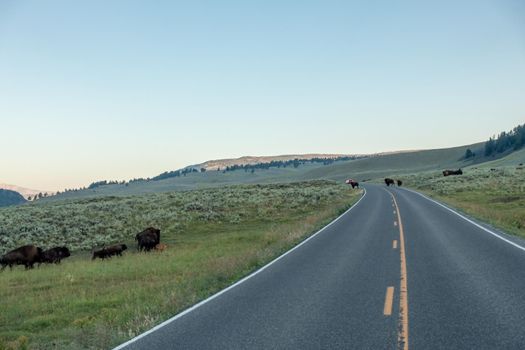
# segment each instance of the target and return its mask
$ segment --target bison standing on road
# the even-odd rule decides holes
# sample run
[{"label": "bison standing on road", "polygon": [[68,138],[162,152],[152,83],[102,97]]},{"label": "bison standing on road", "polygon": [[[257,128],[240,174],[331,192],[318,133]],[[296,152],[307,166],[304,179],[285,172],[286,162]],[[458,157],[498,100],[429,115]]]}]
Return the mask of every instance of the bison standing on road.
[{"label": "bison standing on road", "polygon": [[160,230],[152,227],[150,227],[136,235],[135,239],[137,242],[137,250],[140,251],[144,250],[149,251],[155,248],[160,242]]},{"label": "bison standing on road", "polygon": [[61,260],[70,256],[70,252],[68,248],[64,246],[65,247],[56,247],[43,251],[40,263],[53,263],[58,264],[62,261]]},{"label": "bison standing on road", "polygon": [[395,181],[393,179],[389,178],[385,178],[384,180],[386,185],[388,186],[393,185],[393,186],[395,185]]},{"label": "bison standing on road", "polygon": [[397,186],[402,186],[402,181],[401,180],[397,180]]},{"label": "bison standing on road", "polygon": [[25,268],[28,269],[33,268],[34,263],[39,263],[41,260],[43,251],[42,249],[33,245],[27,245],[18,248],[7,253],[0,258],[0,263],[2,266],[2,271],[8,265],[11,269],[13,265],[25,265]]}]

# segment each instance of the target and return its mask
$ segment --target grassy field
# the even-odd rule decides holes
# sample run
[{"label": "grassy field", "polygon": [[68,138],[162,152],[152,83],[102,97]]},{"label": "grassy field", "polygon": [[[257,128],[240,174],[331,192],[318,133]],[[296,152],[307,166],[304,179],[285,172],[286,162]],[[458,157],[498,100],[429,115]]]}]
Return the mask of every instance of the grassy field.
[{"label": "grassy field", "polygon": [[[26,272],[20,267],[0,272],[0,349],[107,349],[134,336],[228,285],[286,250],[333,219],[357,200],[361,192],[333,182],[315,181],[301,183],[274,185],[243,185],[210,190],[202,190],[128,197],[109,197],[23,206],[0,210],[2,250],[30,242],[45,246],[65,243],[75,249],[73,256],[58,266],[43,266]],[[136,253],[132,247],[122,258],[114,258],[108,261],[91,261],[88,248],[105,243],[125,242],[132,246],[134,233],[149,225],[161,227],[163,241],[169,245],[165,252]]]},{"label": "grassy field", "polygon": [[474,217],[478,218],[504,230],[505,231],[525,238],[525,170],[515,165],[494,168],[484,167],[471,167],[464,170],[464,175],[444,177],[440,173],[430,172],[412,175],[403,177],[406,186],[414,188],[455,207]]}]

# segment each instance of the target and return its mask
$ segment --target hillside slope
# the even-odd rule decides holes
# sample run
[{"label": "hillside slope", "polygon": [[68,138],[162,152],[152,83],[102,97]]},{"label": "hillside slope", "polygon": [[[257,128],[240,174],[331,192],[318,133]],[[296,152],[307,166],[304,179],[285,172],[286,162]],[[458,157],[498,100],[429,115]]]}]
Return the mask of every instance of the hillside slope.
[{"label": "hillside slope", "polygon": [[98,196],[114,196],[137,195],[148,193],[186,190],[215,187],[237,184],[290,182],[317,179],[329,179],[339,181],[351,177],[360,181],[388,176],[393,176],[424,171],[440,171],[445,168],[460,168],[494,159],[477,156],[468,160],[464,159],[465,151],[469,148],[478,154],[482,154],[483,143],[478,143],[452,148],[383,154],[372,157],[353,160],[341,161],[332,164],[314,163],[308,162],[297,167],[273,168],[263,170],[249,171],[239,170],[226,172],[220,171],[212,171],[189,173],[185,175],[161,180],[132,182],[127,184],[114,184],[102,186],[96,188],[69,192],[39,200],[43,202],[68,199],[84,198]]},{"label": "hillside slope", "polygon": [[361,181],[388,176],[434,170],[441,170],[447,168],[459,168],[486,161],[493,158],[486,158],[478,156],[465,161],[464,157],[467,149],[476,150],[478,154],[482,154],[481,150],[484,143],[478,143],[476,144],[449,148],[417,151],[413,152],[390,154],[384,155],[380,157],[360,159],[351,162],[336,164],[329,167],[318,169],[313,169],[304,173],[304,178],[323,178],[337,180],[342,180],[349,177]]},{"label": "hillside slope", "polygon": [[52,191],[48,191],[31,189],[22,187],[15,185],[0,183],[0,189],[9,190],[17,192],[27,199],[30,196],[34,196],[39,194],[40,193],[46,193],[51,194],[55,193]]},{"label": "hillside slope", "polygon": [[19,193],[14,191],[8,190],[0,189],[0,207],[15,205],[22,204],[26,202],[25,198]]},{"label": "hillside slope", "polygon": [[252,165],[264,163],[269,163],[273,161],[287,161],[297,159],[301,159],[308,160],[316,158],[327,159],[334,159],[347,156],[354,157],[360,157],[365,155],[335,154],[298,154],[294,155],[263,156],[245,156],[237,158],[226,159],[210,160],[200,164],[194,165],[192,167],[199,169],[203,168],[207,170],[212,170],[223,169],[228,166],[239,165]]},{"label": "hillside slope", "polygon": [[484,163],[479,165],[479,167],[488,168],[495,168],[503,166],[516,166],[520,164],[525,164],[525,148],[520,150],[512,152],[504,157],[500,158],[494,158],[494,160],[490,160]]}]

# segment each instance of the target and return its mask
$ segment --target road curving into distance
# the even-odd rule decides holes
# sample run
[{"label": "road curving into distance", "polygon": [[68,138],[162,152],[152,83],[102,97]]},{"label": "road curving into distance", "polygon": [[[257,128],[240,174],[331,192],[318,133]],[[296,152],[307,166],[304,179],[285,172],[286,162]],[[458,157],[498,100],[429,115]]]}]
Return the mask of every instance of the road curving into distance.
[{"label": "road curving into distance", "polygon": [[421,349],[525,349],[525,252],[521,249],[525,244],[520,239],[509,237],[467,220],[449,209],[414,192],[404,189],[366,184],[366,193],[356,205],[317,234],[252,275],[224,291],[120,346],[115,349]]}]

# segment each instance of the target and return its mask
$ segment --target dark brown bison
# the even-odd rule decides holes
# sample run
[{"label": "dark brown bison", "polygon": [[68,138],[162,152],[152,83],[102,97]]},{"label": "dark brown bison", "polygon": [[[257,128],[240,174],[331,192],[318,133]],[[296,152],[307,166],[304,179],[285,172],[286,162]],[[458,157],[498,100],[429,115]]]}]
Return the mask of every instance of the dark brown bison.
[{"label": "dark brown bison", "polygon": [[2,266],[2,271],[7,265],[11,268],[15,265],[25,265],[25,268],[28,269],[33,268],[34,263],[38,263],[41,261],[42,253],[43,253],[42,249],[33,245],[27,245],[18,248],[7,253],[0,258],[0,263]]},{"label": "dark brown bison", "polygon": [[463,173],[461,169],[457,169],[459,170],[444,170],[443,172],[443,176],[447,176],[456,175],[462,175]]},{"label": "dark brown bison", "polygon": [[120,256],[122,256],[123,250],[124,252],[127,248],[128,247],[124,244],[114,244],[116,245],[109,246],[93,252],[92,260],[93,260],[97,258],[104,259],[109,258],[115,255]]},{"label": "dark brown bison", "polygon": [[395,181],[393,179],[389,178],[385,178],[384,180],[386,185],[388,186],[393,185],[395,185]]},{"label": "dark brown bison", "polygon": [[402,180],[396,180],[397,182],[397,186],[402,186],[402,182],[403,184]]},{"label": "dark brown bison", "polygon": [[352,179],[348,179],[344,182],[347,184],[351,185],[353,189],[357,187],[358,189],[359,187],[359,183],[356,181]]},{"label": "dark brown bison", "polygon": [[160,230],[152,227],[150,227],[136,235],[135,239],[137,242],[137,250],[140,251],[144,250],[149,251],[155,248],[160,242]]},{"label": "dark brown bison", "polygon": [[43,251],[40,263],[53,263],[58,264],[62,261],[61,260],[70,256],[70,252],[68,248],[64,246],[65,247],[56,247]]}]

